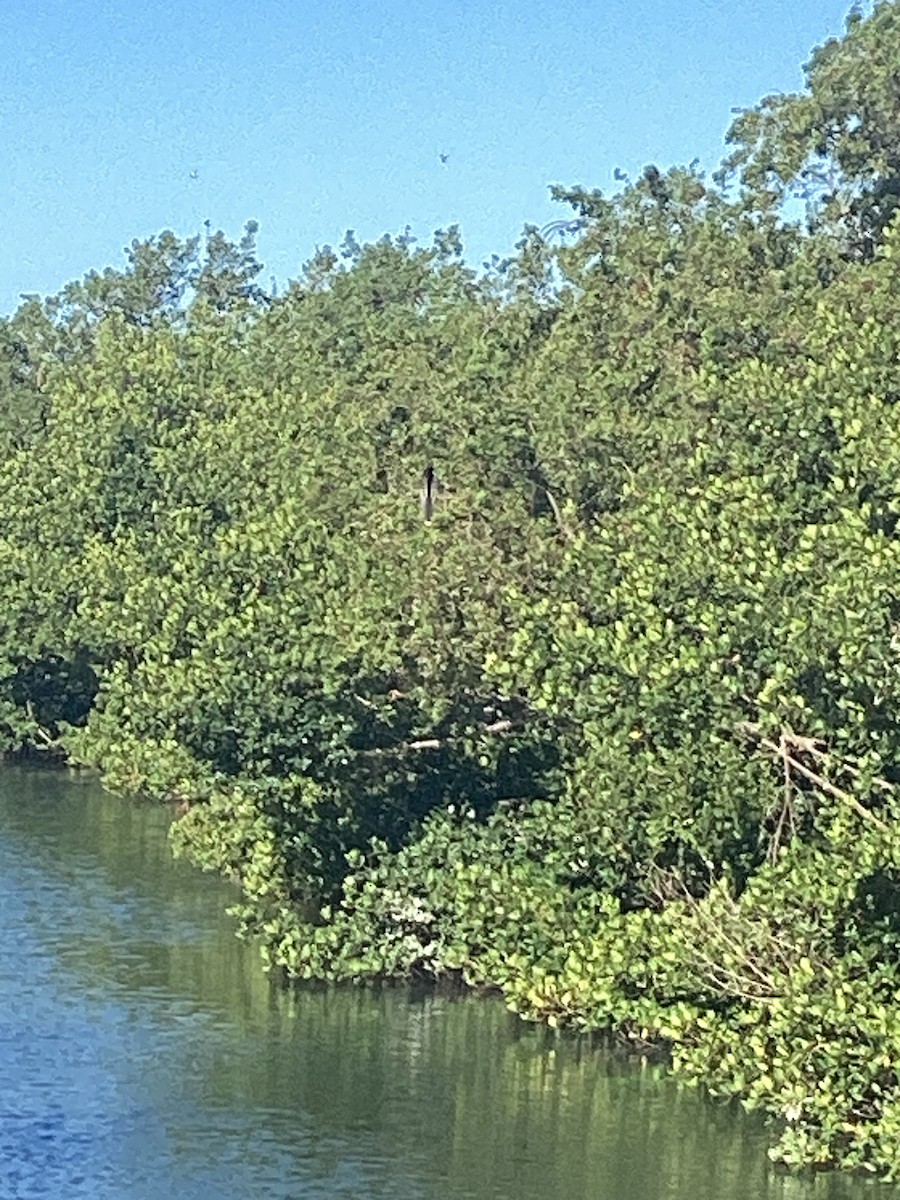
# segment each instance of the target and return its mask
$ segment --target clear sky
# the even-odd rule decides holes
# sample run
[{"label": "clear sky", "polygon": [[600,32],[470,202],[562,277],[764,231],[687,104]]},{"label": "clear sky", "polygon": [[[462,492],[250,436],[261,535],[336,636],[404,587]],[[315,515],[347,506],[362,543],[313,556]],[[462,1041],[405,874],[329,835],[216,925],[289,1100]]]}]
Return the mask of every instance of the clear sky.
[{"label": "clear sky", "polygon": [[731,109],[802,85],[802,66],[814,45],[843,31],[848,0],[260,0],[0,0],[0,183],[5,221],[0,247],[0,314],[13,310],[21,292],[52,292],[92,268],[123,264],[123,246],[169,227],[182,236],[200,232],[206,219],[236,239],[249,218],[260,221],[259,254],[280,283],[296,275],[318,245],[337,245],[350,227],[362,242],[409,226],[426,243],[434,229],[458,222],[471,263],[511,251],[526,221],[541,225],[569,214],[547,196],[553,182],[612,190],[615,167],[635,175],[649,161],[663,167],[697,158],[711,171],[721,158]]}]

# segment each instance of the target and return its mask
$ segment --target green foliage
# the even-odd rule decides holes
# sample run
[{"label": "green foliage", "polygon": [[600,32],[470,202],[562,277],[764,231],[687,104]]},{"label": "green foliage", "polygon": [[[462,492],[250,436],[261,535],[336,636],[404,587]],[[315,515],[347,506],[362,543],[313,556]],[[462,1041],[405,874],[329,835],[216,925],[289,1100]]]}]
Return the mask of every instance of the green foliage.
[{"label": "green foliage", "polygon": [[723,165],[723,177],[737,172],[753,206],[780,200],[789,189],[810,201],[813,224],[823,223],[835,233],[847,253],[870,258],[900,204],[900,124],[897,101],[897,80],[900,75],[900,10],[894,0],[878,0],[868,19],[855,7],[848,18],[846,35],[817,47],[805,69],[807,88],[803,93],[769,95],[755,107],[741,111],[727,135],[735,149]]},{"label": "green foliage", "polygon": [[[732,131],[748,194],[736,203],[692,168],[646,172],[612,199],[579,187],[555,192],[578,213],[579,241],[559,250],[528,226],[515,256],[478,276],[464,265],[455,227],[420,248],[409,235],[319,251],[280,298],[260,291],[252,223],[236,245],[215,233],[203,248],[168,233],[131,247],[126,270],[95,273],[46,302],[31,298],[0,330],[0,749],[56,752],[102,768],[108,787],[178,802],[175,849],[241,882],[243,927],[290,978],[453,976],[499,991],[523,1017],[670,1046],[677,1071],[771,1114],[779,1161],[899,1173],[897,1027],[900,574],[899,223],[889,223],[892,161],[886,91],[897,9],[884,3],[812,59],[809,97],[765,102]],[[807,233],[782,221],[764,193],[809,171],[812,152],[840,166],[852,206]],[[429,464],[441,479],[432,520],[423,520],[418,489]],[[878,67],[862,78],[863,49]]]}]

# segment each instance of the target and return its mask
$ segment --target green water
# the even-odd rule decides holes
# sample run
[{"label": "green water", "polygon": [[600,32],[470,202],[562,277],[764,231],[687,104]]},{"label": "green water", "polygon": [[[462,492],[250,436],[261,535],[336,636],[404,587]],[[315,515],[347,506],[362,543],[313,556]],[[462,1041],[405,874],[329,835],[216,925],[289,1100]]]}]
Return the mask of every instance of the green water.
[{"label": "green water", "polygon": [[284,991],[262,974],[254,950],[238,942],[224,910],[234,894],[227,885],[171,860],[166,842],[167,813],[157,807],[109,798],[93,781],[58,773],[0,769],[0,1200],[194,1200],[335,1198],[407,1200],[846,1200],[900,1196],[900,1191],[830,1176],[797,1181],[775,1173],[766,1161],[767,1135],[760,1122],[681,1090],[658,1067],[624,1064],[616,1056],[518,1024],[497,1002],[391,991]]}]

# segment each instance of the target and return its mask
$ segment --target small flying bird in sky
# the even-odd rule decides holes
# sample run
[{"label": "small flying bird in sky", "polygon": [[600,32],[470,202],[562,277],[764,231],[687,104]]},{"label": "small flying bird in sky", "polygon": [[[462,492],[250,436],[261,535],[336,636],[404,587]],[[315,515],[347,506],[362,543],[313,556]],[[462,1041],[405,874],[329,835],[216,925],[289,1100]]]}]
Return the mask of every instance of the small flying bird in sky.
[{"label": "small flying bird in sky", "polygon": [[446,153],[440,153],[439,157],[442,163],[445,164],[448,162],[449,155]]},{"label": "small flying bird in sky", "polygon": [[189,177],[192,180],[198,180],[199,174],[197,170],[190,170]]}]

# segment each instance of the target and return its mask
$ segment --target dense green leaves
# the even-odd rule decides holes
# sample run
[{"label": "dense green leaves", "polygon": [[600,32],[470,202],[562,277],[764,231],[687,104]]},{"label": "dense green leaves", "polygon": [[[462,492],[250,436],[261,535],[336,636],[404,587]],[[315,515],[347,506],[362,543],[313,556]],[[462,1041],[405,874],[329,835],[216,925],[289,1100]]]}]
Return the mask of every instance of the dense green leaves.
[{"label": "dense green leaves", "polygon": [[[166,234],[131,247],[126,271],[94,274],[48,301],[28,300],[0,332],[0,743],[100,766],[109,786],[178,802],[177,849],[241,881],[243,926],[290,977],[339,979],[453,973],[498,990],[525,1017],[670,1045],[678,1071],[768,1112],[779,1125],[775,1156],[788,1164],[846,1165],[897,1175],[900,747],[900,420],[896,313],[900,284],[900,225],[891,222],[890,75],[899,42],[894,4],[882,4],[812,59],[809,96],[780,98],[742,116],[732,134],[747,193],[736,203],[692,168],[646,172],[619,195],[556,189],[577,214],[578,240],[561,250],[527,227],[515,257],[477,276],[463,264],[455,227],[422,249],[408,236],[320,250],[280,298],[260,290],[252,224],[237,245],[215,233],[204,246]],[[852,192],[850,207],[804,233],[780,218],[767,191],[811,170],[809,154],[830,160]],[[429,465],[440,479],[430,520],[424,520],[418,492]],[[859,63],[867,47],[877,68],[864,78]]]}]

